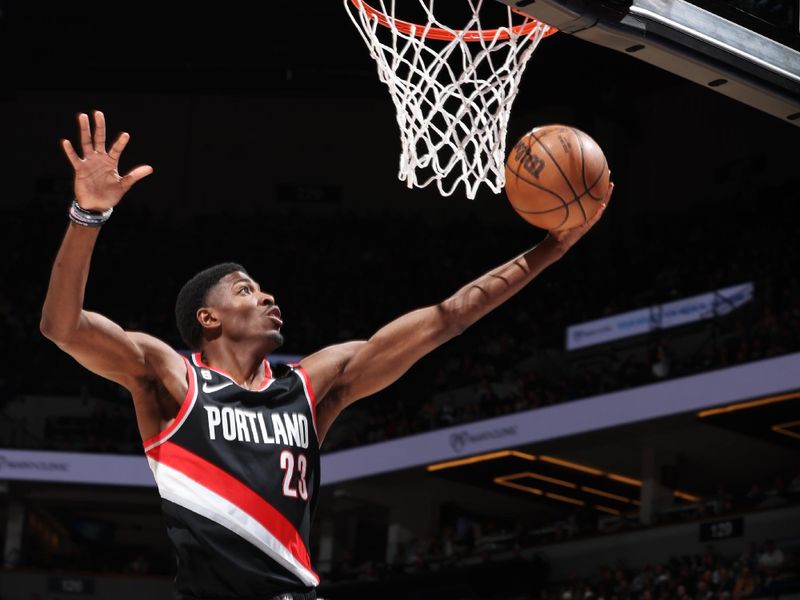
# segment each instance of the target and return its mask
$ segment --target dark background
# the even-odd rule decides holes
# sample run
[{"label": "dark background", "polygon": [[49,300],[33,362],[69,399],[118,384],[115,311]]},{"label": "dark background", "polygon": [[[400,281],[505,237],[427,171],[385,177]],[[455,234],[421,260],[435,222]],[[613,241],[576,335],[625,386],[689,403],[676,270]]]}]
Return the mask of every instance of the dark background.
[{"label": "dark background", "polygon": [[[0,345],[5,355],[0,376],[2,399],[42,396],[54,405],[60,396],[99,397],[125,407],[124,419],[100,414],[73,424],[56,423],[47,440],[22,440],[20,447],[140,453],[127,394],[83,370],[37,332],[49,271],[67,222],[66,210],[71,198],[71,172],[57,142],[62,136],[77,140],[76,112],[104,109],[111,135],[123,129],[133,134],[120,169],[148,162],[156,171],[129,193],[104,229],[94,256],[85,305],[132,329],[143,329],[181,347],[172,319],[173,300],[183,282],[201,268],[225,260],[241,260],[263,287],[277,296],[285,318],[286,352],[303,355],[334,342],[367,336],[402,312],[443,299],[466,282],[536,243],[545,234],[519,220],[503,197],[484,192],[471,202],[459,194],[443,199],[433,190],[408,190],[395,177],[400,143],[392,104],[340,2],[196,5],[190,7],[89,3],[61,5],[0,1],[0,134],[0,214],[4,221],[0,244]],[[606,152],[617,187],[612,204],[602,223],[559,263],[508,304],[423,361],[395,386],[364,403],[361,433],[340,435],[341,446],[368,442],[376,431],[387,437],[413,433],[420,404],[448,387],[494,380],[522,359],[562,349],[564,328],[570,324],[752,280],[756,282],[757,310],[719,326],[739,332],[733,351],[675,357],[672,376],[798,350],[797,218],[798,214],[797,128],[725,97],[625,56],[559,34],[543,41],[526,71],[509,128],[509,144],[533,126],[562,121],[592,134]],[[766,456],[750,456],[753,472],[715,454],[701,431],[690,451],[681,436],[673,442],[687,453],[678,481],[709,497],[721,482],[743,497],[756,474],[765,481],[788,467]],[[652,381],[646,357],[636,372],[605,370],[563,379],[561,388],[541,391],[544,404]],[[29,565],[115,570],[101,563],[112,558],[89,549],[73,557],[28,553]],[[105,528],[92,523],[77,526],[75,537],[105,539]],[[83,497],[63,510],[67,522],[82,504],[100,512],[105,497],[98,493],[94,506]],[[640,456],[617,442],[618,432],[603,432],[631,464]],[[437,377],[448,360],[461,360],[455,381]],[[527,514],[537,526],[553,515],[538,505]],[[512,404],[488,403],[490,411],[514,411]],[[775,331],[770,347],[750,342]],[[143,513],[157,514],[150,489]],[[172,566],[165,557],[153,571],[166,574]],[[638,340],[642,355],[659,340]],[[499,346],[492,369],[480,367]],[[573,452],[590,454],[592,446],[575,445]],[[154,527],[163,542],[160,520],[153,516]],[[431,419],[426,426],[445,426],[448,421]],[[651,430],[671,436],[656,422]],[[475,412],[472,420],[497,414]]]},{"label": "dark background", "polygon": [[[37,335],[38,312],[71,197],[70,168],[57,142],[63,136],[76,140],[75,113],[100,108],[106,112],[110,136],[123,129],[133,134],[120,168],[152,163],[156,172],[129,193],[100,238],[87,294],[87,305],[132,328],[142,328],[180,346],[172,321],[172,302],[181,284],[197,270],[224,260],[240,260],[280,301],[286,320],[287,352],[301,355],[338,340],[366,336],[403,311],[444,298],[467,281],[539,240],[544,234],[519,220],[504,198],[484,191],[472,202],[458,194],[442,199],[434,189],[408,191],[395,175],[400,142],[392,104],[340,2],[301,5],[285,2],[256,6],[233,3],[208,8],[94,3],[57,6],[4,2],[0,22],[5,63],[0,120],[3,139],[0,205],[7,217],[3,269],[8,320],[29,347],[16,354],[11,374],[57,364],[64,368],[66,386],[96,381]],[[557,345],[565,325],[618,311],[753,279],[752,264],[769,273],[773,255],[790,262],[797,201],[796,128],[711,91],[623,55],[559,34],[544,40],[527,67],[507,135],[511,142],[533,126],[562,121],[591,134],[606,151],[616,185],[614,201],[604,222],[529,293],[485,321],[466,345],[502,332],[521,309],[550,326],[549,343]],[[561,290],[546,303],[549,281]]]}]

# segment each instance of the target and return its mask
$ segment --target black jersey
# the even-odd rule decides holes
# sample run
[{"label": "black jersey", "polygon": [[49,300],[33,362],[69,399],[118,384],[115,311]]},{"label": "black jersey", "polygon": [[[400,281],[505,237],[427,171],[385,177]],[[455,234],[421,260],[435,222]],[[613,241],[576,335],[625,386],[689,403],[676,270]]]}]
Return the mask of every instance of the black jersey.
[{"label": "black jersey", "polygon": [[263,599],[285,592],[308,592],[320,583],[317,574],[312,570],[308,550],[309,529],[319,487],[319,448],[315,420],[315,399],[307,375],[300,365],[290,365],[287,373],[275,378],[265,360],[266,378],[255,392],[238,386],[228,374],[203,364],[199,352],[186,361],[189,391],[173,423],[161,433],[145,441],[145,453],[159,489],[167,530],[178,558],[176,589],[178,599]]}]

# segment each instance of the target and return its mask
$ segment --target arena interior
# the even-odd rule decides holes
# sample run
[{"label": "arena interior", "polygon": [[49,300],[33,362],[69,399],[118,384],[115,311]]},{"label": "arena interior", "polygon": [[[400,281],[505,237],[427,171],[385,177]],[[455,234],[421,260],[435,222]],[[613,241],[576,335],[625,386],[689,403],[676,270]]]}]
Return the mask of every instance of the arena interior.
[{"label": "arena interior", "polygon": [[[509,142],[541,123],[565,123],[590,133],[606,152],[616,188],[605,217],[569,254],[503,306],[425,358],[392,387],[346,410],[322,447],[322,486],[310,547],[321,599],[735,600],[800,597],[800,211],[799,130],[795,124],[619,52],[561,33],[542,41],[524,75],[508,128]],[[4,75],[0,90],[2,255],[0,297],[0,538],[3,542],[0,600],[170,599],[175,566],[128,394],[121,388],[89,373],[40,334],[39,321],[50,269],[67,223],[73,181],[57,140],[77,136],[75,113],[103,109],[111,133],[131,132],[123,168],[147,162],[156,170],[126,196],[101,234],[92,264],[85,304],[132,330],[150,332],[182,351],[173,316],[175,297],[183,282],[210,263],[239,261],[281,304],[286,342],[275,361],[293,361],[334,342],[365,338],[402,312],[438,302],[478,275],[541,241],[546,233],[520,220],[502,194],[441,197],[434,188],[408,190],[397,178],[399,137],[394,108],[340,2],[281,2],[259,8],[241,3],[192,7],[0,2],[0,37]],[[798,27],[797,2],[763,4]]]}]

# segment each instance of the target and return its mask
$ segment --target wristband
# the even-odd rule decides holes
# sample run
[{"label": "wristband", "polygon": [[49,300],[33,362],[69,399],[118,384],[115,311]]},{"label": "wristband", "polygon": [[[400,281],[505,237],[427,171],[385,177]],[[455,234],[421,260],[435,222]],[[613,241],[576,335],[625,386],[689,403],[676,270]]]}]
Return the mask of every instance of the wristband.
[{"label": "wristband", "polygon": [[77,224],[88,227],[98,227],[104,224],[110,217],[113,211],[113,207],[102,212],[85,210],[79,206],[77,200],[74,200],[71,205],[68,214],[71,221]]}]

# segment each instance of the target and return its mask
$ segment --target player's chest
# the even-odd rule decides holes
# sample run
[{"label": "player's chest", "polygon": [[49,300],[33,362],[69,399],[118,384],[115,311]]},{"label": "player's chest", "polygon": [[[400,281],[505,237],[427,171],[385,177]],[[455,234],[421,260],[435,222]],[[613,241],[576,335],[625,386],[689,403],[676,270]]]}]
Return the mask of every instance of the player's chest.
[{"label": "player's chest", "polygon": [[194,431],[211,443],[218,442],[226,443],[235,442],[249,445],[307,449],[312,442],[311,431],[313,424],[307,400],[295,391],[277,383],[262,391],[249,391],[223,381],[213,380],[204,386],[209,390],[199,390],[198,405],[194,411]]}]

